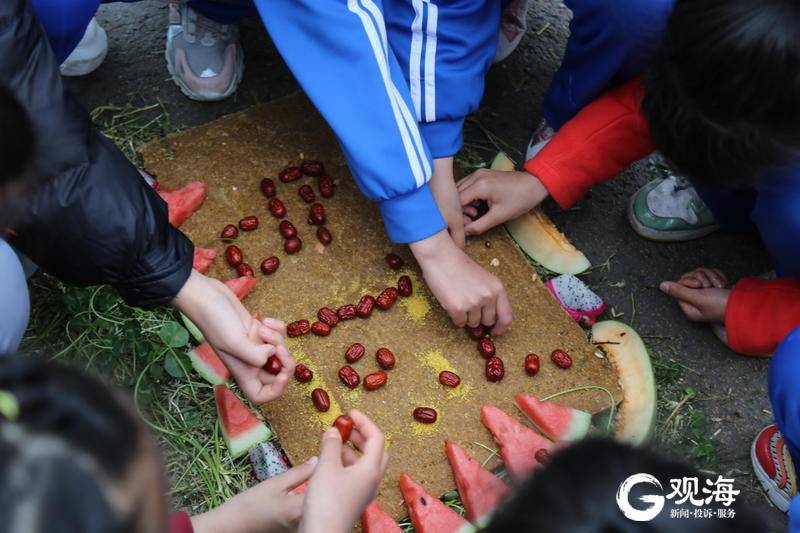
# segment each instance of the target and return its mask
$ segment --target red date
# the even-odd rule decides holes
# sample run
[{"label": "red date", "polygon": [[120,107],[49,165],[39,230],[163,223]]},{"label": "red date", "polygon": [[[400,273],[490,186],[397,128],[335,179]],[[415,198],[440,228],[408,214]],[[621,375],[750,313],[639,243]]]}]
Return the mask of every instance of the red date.
[{"label": "red date", "polygon": [[403,260],[397,255],[393,253],[386,254],[385,260],[388,266],[394,270],[398,270],[402,268],[404,264]]},{"label": "red date", "polygon": [[356,315],[361,318],[370,318],[375,302],[375,298],[370,295],[364,295],[360,300],[356,308]]},{"label": "red date", "polygon": [[321,176],[324,172],[324,168],[322,163],[318,161],[310,160],[304,160],[301,164],[300,169],[302,173],[308,176],[317,177]]},{"label": "red date", "polygon": [[302,247],[302,241],[297,237],[292,237],[284,240],[284,249],[287,254],[291,255],[296,253],[300,251]]},{"label": "red date", "polygon": [[324,246],[328,246],[332,241],[333,238],[331,233],[326,227],[320,226],[317,230],[316,234],[318,239]]},{"label": "red date", "polygon": [[227,224],[223,229],[221,233],[221,238],[227,240],[231,240],[237,238],[239,233],[237,227],[232,224]]},{"label": "red date", "polygon": [[531,354],[527,354],[524,360],[524,369],[527,374],[531,376],[535,375],[539,372],[540,368],[540,359],[538,355],[533,353],[529,353]]},{"label": "red date", "polygon": [[302,364],[297,364],[295,368],[294,377],[300,382],[305,383],[310,382],[313,378],[313,372],[306,366]]},{"label": "red date", "polygon": [[393,353],[388,349],[383,347],[376,350],[376,360],[378,364],[382,369],[387,370],[392,369],[396,363],[396,359]]},{"label": "red date", "polygon": [[334,421],[333,425],[339,432],[341,436],[342,442],[346,442],[349,440],[354,424],[352,418],[347,415],[339,415]]},{"label": "red date", "polygon": [[309,208],[308,223],[312,225],[320,225],[324,224],[326,219],[323,205],[319,203],[315,203]]},{"label": "red date", "polygon": [[300,168],[293,166],[291,166],[286,168],[279,173],[279,177],[280,181],[286,183],[296,181],[302,177],[302,173]]},{"label": "red date", "polygon": [[496,352],[495,346],[492,340],[488,338],[484,337],[479,340],[477,346],[479,353],[484,357],[488,358],[494,356]]},{"label": "red date", "polygon": [[365,353],[365,348],[362,344],[358,343],[354,343],[346,350],[345,354],[345,358],[348,363],[353,363],[361,359]]},{"label": "red date", "polygon": [[554,364],[558,367],[562,369],[567,369],[571,367],[573,362],[571,357],[564,351],[560,349],[555,349],[551,354],[551,359]]},{"label": "red date", "polygon": [[330,400],[327,392],[321,388],[317,388],[312,391],[311,396],[312,401],[318,411],[323,412],[327,412],[330,407]]},{"label": "red date", "polygon": [[287,335],[290,337],[297,337],[305,335],[310,332],[310,324],[308,320],[302,319],[303,320],[298,320],[287,325]]},{"label": "red date", "polygon": [[261,180],[260,185],[261,192],[268,198],[273,198],[276,194],[276,187],[273,181],[269,178],[265,178]]},{"label": "red date", "polygon": [[350,388],[354,388],[358,386],[360,382],[360,377],[358,373],[350,365],[345,365],[339,369],[338,374],[340,381],[345,385]]},{"label": "red date", "polygon": [[331,327],[327,324],[323,322],[317,321],[319,322],[314,322],[311,326],[311,332],[318,336],[328,336],[331,332]]},{"label": "red date", "polygon": [[493,382],[498,382],[502,380],[504,376],[504,365],[502,360],[498,357],[490,357],[486,362],[485,370],[485,374],[488,381]]},{"label": "red date", "polygon": [[287,220],[282,220],[279,224],[278,228],[280,233],[284,239],[288,239],[297,236],[297,231],[295,226],[291,222]]},{"label": "red date", "polygon": [[539,464],[546,465],[552,461],[552,457],[548,450],[543,447],[535,452],[534,458]]},{"label": "red date", "polygon": [[469,337],[474,340],[480,340],[486,336],[486,332],[483,326],[481,325],[475,327],[466,327]]},{"label": "red date", "polygon": [[271,214],[276,218],[280,219],[286,216],[286,209],[282,201],[276,197],[272,197],[268,203],[268,208]]},{"label": "red date", "polygon": [[280,360],[276,355],[273,355],[268,358],[265,368],[268,373],[275,375],[279,374],[283,367],[283,366]]},{"label": "red date", "polygon": [[321,196],[328,198],[333,196],[335,187],[333,179],[327,175],[321,175],[318,180],[318,185],[319,191]]},{"label": "red date", "polygon": [[259,224],[259,219],[255,216],[251,215],[241,219],[238,224],[240,229],[244,231],[252,231],[258,228]]},{"label": "red date", "polygon": [[377,371],[368,375],[364,379],[364,388],[369,391],[373,391],[378,389],[382,387],[386,384],[388,380],[388,376],[386,372],[382,371]]},{"label": "red date", "polygon": [[398,290],[393,287],[389,287],[384,289],[376,299],[375,304],[382,310],[387,310],[391,308],[397,300],[398,294]]},{"label": "red date", "polygon": [[399,295],[403,297],[408,297],[412,295],[413,291],[412,282],[409,276],[405,275],[398,278],[397,290]]},{"label": "red date", "polygon": [[252,268],[248,263],[242,262],[236,268],[237,272],[239,276],[247,276],[254,277],[254,272]]},{"label": "red date", "polygon": [[327,307],[323,307],[317,311],[317,316],[320,321],[326,324],[331,327],[335,327],[338,323],[339,319],[336,312],[331,309]]},{"label": "red date", "polygon": [[340,320],[349,320],[355,318],[357,315],[357,310],[355,305],[351,304],[347,304],[342,306],[337,309],[337,315]]},{"label": "red date", "polygon": [[441,371],[438,378],[440,383],[445,386],[453,388],[457,387],[461,381],[460,377],[456,373],[449,371]]},{"label": "red date", "polygon": [[435,423],[437,419],[437,413],[435,409],[427,407],[418,407],[413,410],[413,418],[421,423],[430,424]]},{"label": "red date", "polygon": [[225,251],[225,257],[227,262],[230,266],[237,267],[243,262],[243,255],[241,249],[237,246],[233,245],[229,245]]},{"label": "red date", "polygon": [[316,196],[311,186],[306,184],[302,186],[298,189],[298,193],[302,200],[306,203],[312,203],[316,200]]},{"label": "red date", "polygon": [[272,256],[263,260],[260,265],[260,269],[264,275],[270,275],[277,271],[280,265],[280,261],[278,257]]}]

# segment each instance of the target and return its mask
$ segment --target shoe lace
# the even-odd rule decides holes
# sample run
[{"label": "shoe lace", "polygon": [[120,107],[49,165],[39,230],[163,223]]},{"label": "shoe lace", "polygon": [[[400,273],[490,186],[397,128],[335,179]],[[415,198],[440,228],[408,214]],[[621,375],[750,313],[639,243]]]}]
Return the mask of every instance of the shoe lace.
[{"label": "shoe lace", "polygon": [[231,36],[231,25],[217,22],[206,17],[187,6],[183,8],[189,10],[184,30],[190,35],[195,36],[202,36],[201,41],[205,43],[212,44],[218,40],[228,40]]}]

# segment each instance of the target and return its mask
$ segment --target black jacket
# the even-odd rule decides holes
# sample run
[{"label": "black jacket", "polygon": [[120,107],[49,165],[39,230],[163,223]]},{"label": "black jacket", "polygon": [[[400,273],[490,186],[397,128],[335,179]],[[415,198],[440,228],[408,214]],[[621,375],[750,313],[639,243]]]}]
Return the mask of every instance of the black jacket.
[{"label": "black jacket", "polygon": [[190,240],[168,222],[166,203],[142,179],[137,170],[115,146],[92,126],[88,114],[64,88],[56,61],[42,28],[26,0],[0,0],[0,81],[8,86],[26,109],[31,119],[36,143],[33,171],[43,179],[32,196],[26,198],[23,214],[8,242],[31,258],[40,268],[67,283],[79,285],[111,284],[130,305],[151,307],[171,301],[187,280],[192,268],[193,246]]}]

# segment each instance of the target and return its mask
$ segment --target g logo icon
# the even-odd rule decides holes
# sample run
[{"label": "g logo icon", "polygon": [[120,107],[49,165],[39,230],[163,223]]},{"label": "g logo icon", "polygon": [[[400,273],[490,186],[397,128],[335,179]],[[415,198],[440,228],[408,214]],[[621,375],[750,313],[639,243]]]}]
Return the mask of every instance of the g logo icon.
[{"label": "g logo icon", "polygon": [[656,517],[662,510],[665,504],[665,499],[663,495],[655,494],[640,496],[637,501],[651,504],[646,508],[641,510],[633,507],[630,502],[630,492],[635,485],[645,483],[658,487],[659,491],[663,490],[661,483],[654,476],[644,473],[639,473],[631,476],[624,480],[619,486],[616,497],[617,505],[625,517],[633,521],[642,522],[650,521]]}]

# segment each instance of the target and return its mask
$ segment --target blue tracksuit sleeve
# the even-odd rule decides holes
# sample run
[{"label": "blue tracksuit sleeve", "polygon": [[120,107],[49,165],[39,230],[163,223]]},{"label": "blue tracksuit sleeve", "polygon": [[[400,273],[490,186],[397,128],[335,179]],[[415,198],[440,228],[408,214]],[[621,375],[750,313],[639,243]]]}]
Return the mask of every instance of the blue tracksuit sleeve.
[{"label": "blue tracksuit sleeve", "polygon": [[381,0],[256,0],[256,5],[273,40],[301,85],[337,135],[352,172],[362,192],[369,198],[379,202],[389,237],[393,242],[417,242],[446,228],[428,183],[432,172],[431,156],[419,131],[406,81],[388,41]]}]

